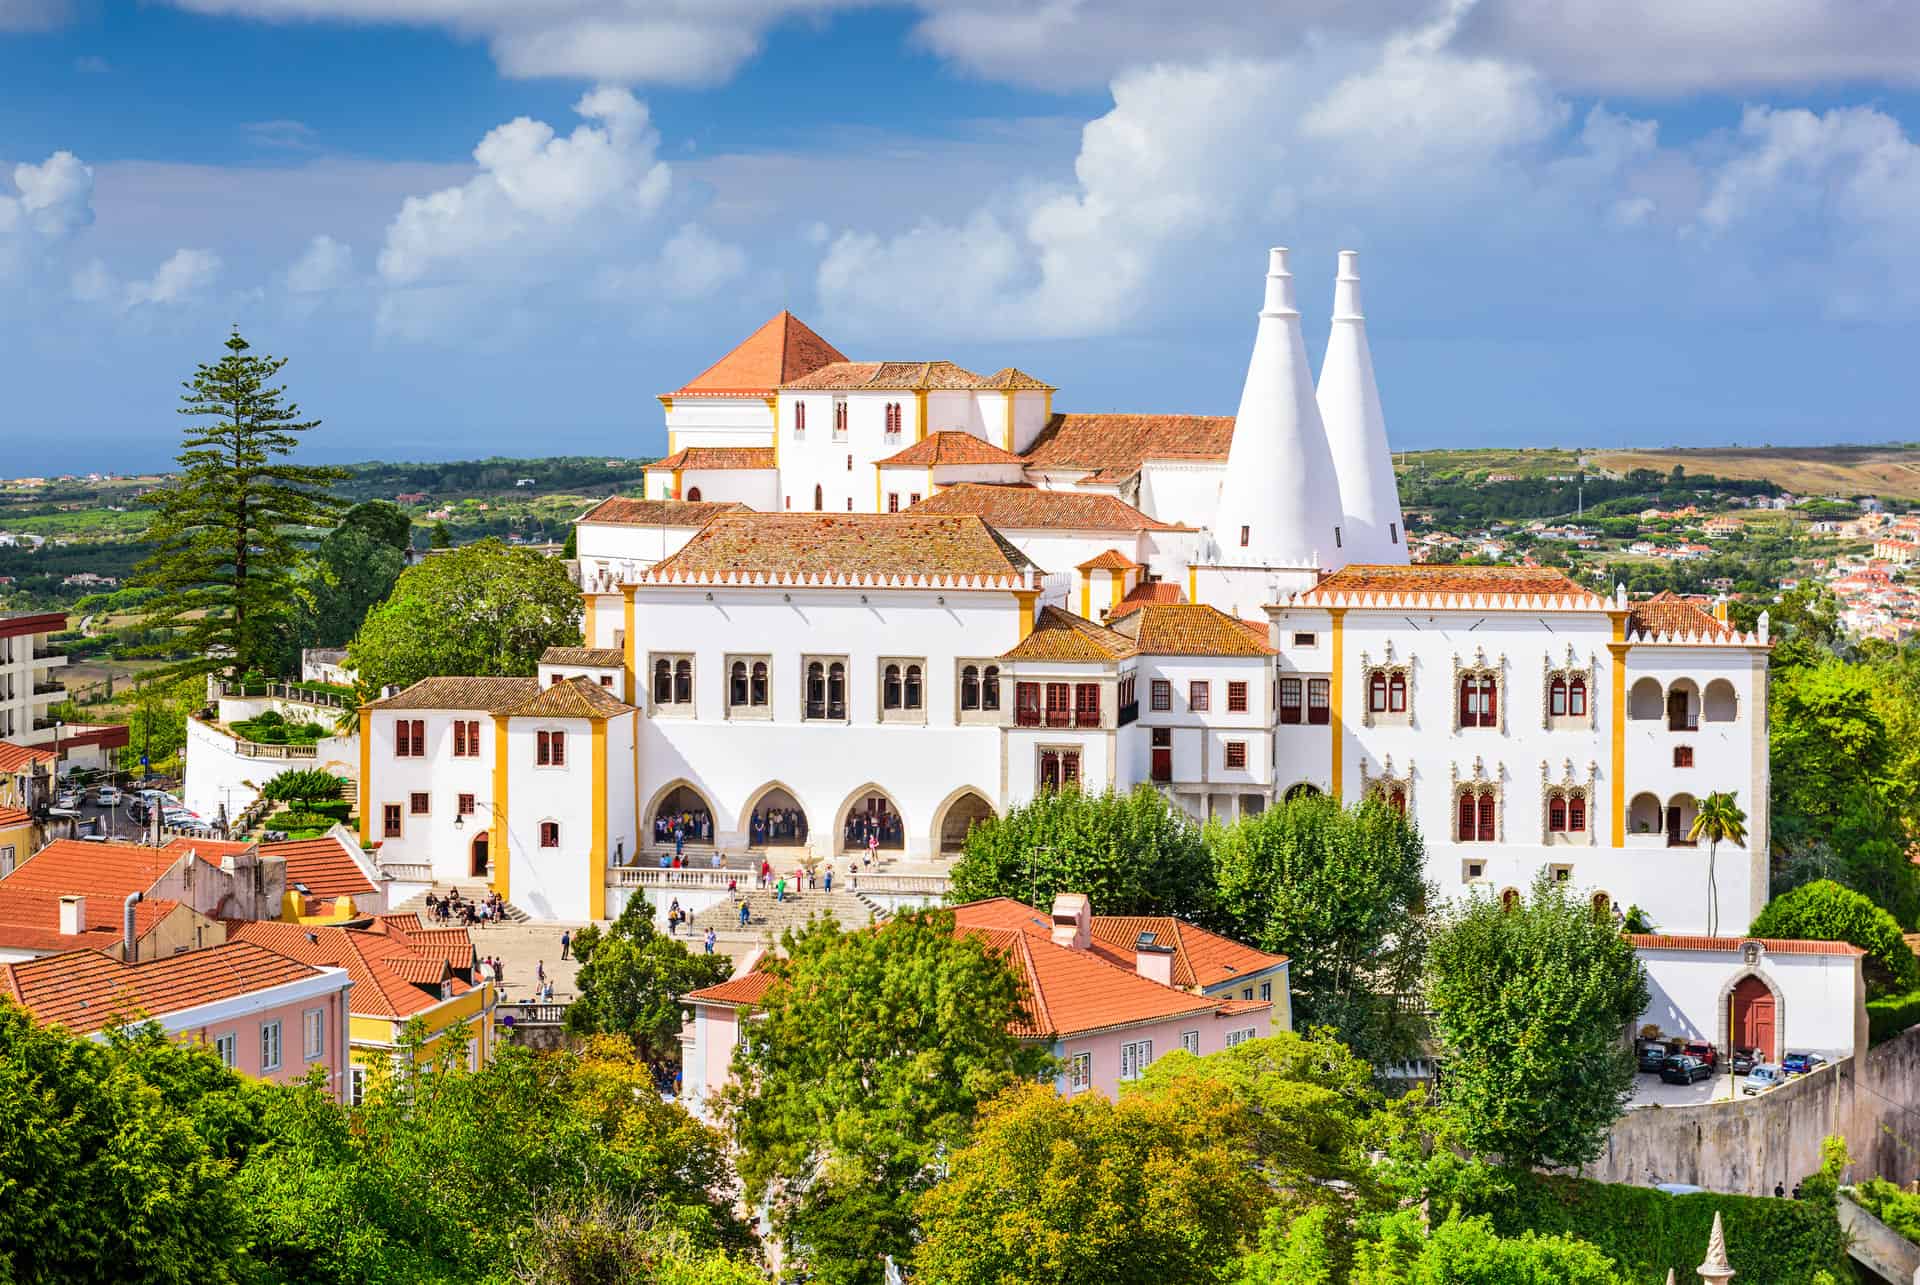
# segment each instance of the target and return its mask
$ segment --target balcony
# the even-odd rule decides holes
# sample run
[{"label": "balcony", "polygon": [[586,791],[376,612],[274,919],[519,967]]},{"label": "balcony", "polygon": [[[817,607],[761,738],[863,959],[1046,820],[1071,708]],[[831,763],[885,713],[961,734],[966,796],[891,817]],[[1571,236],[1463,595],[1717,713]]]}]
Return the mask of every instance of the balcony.
[{"label": "balcony", "polygon": [[1138,700],[1119,705],[1117,726],[1125,726],[1137,721],[1139,710]]},{"label": "balcony", "polygon": [[[1025,708],[1016,710],[1015,725],[1021,727],[1035,727],[1068,728],[1076,725],[1072,712],[1063,710],[1050,710],[1043,713],[1038,710]],[[1097,716],[1090,725],[1098,726]],[[1079,724],[1085,726],[1090,724]]]},{"label": "balcony", "polygon": [[1090,728],[1097,729],[1103,726],[1099,710],[1077,711],[1074,720],[1074,726],[1078,728]]},{"label": "balcony", "polygon": [[67,690],[63,684],[55,682],[36,682],[31,689],[34,696],[64,694]]}]

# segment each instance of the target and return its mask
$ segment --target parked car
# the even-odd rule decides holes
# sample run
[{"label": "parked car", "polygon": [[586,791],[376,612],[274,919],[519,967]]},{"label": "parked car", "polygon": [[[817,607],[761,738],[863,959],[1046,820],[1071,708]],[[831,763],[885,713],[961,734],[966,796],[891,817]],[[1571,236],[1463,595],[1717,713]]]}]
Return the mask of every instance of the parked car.
[{"label": "parked car", "polygon": [[1818,1054],[1809,1052],[1789,1052],[1780,1065],[1787,1075],[1794,1076],[1805,1074],[1826,1064],[1826,1059]]},{"label": "parked car", "polygon": [[56,797],[53,806],[59,809],[72,811],[76,809],[82,804],[81,794],[77,791],[69,789],[62,792]]},{"label": "parked car", "polygon": [[1717,1069],[1717,1051],[1711,1043],[1703,1041],[1691,1041],[1683,1044],[1680,1050],[1680,1054],[1692,1057],[1702,1062],[1711,1070]]},{"label": "parked car", "polygon": [[1763,1061],[1762,1050],[1752,1048],[1734,1049],[1731,1060],[1732,1073],[1736,1076],[1744,1076],[1750,1073],[1752,1069]]},{"label": "parked car", "polygon": [[96,800],[99,805],[107,807],[116,807],[122,802],[122,793],[117,787],[110,785],[99,786],[96,792]]},{"label": "parked car", "polygon": [[1788,1076],[1781,1066],[1767,1063],[1754,1065],[1741,1083],[1741,1092],[1746,1095],[1756,1095],[1776,1087],[1785,1082]]},{"label": "parked car", "polygon": [[1657,1042],[1646,1042],[1640,1046],[1637,1059],[1638,1069],[1644,1073],[1658,1073],[1664,1069],[1670,1051],[1664,1044]]},{"label": "parked car", "polygon": [[1711,1078],[1713,1068],[1696,1057],[1684,1054],[1676,1054],[1668,1058],[1661,1072],[1662,1082],[1689,1085],[1699,1080]]}]

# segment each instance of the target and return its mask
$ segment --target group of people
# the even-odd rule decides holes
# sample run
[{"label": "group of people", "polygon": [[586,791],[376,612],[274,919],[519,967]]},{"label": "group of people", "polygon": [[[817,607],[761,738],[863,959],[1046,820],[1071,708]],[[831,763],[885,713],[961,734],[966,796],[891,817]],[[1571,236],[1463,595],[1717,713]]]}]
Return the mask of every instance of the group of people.
[{"label": "group of people", "polygon": [[[777,902],[783,902],[790,891],[795,894],[821,888],[830,893],[833,887],[834,873],[832,866],[828,864],[823,873],[803,866],[796,866],[791,876],[776,873],[769,860],[763,858],[757,877],[757,886],[773,890]],[[729,892],[736,890],[737,881],[730,881]]]},{"label": "group of people", "polygon": [[445,897],[437,897],[429,891],[425,899],[428,917],[441,924],[452,923],[470,927],[502,921],[505,917],[505,902],[497,892],[489,891],[483,899],[466,898],[457,888]]},{"label": "group of people", "polygon": [[[692,917],[691,911],[682,908],[676,897],[670,904],[667,915],[667,920],[670,936],[677,936],[678,927],[685,923],[689,923]],[[713,954],[716,948],[717,936],[713,927],[707,927],[703,939],[704,952],[709,955]],[[730,891],[733,886],[730,882]]]},{"label": "group of people", "polygon": [[870,813],[855,811],[848,815],[844,837],[846,848],[865,848],[869,850],[878,847],[898,848],[904,844],[904,828],[899,814],[884,811]]},{"label": "group of people", "polygon": [[808,832],[808,824],[804,813],[796,808],[770,808],[754,811],[750,820],[750,835],[753,846],[768,844],[797,844],[805,842]]},{"label": "group of people", "polygon": [[[669,854],[663,851],[659,857],[658,864],[661,869],[675,869],[690,868],[692,864],[679,850]],[[709,864],[711,868],[718,869],[724,864],[724,856],[717,847],[710,855]]]},{"label": "group of people", "polygon": [[709,844],[713,842],[714,828],[711,813],[703,810],[684,810],[678,813],[657,813],[653,822],[653,839],[656,844],[672,843],[678,853],[688,842]]}]

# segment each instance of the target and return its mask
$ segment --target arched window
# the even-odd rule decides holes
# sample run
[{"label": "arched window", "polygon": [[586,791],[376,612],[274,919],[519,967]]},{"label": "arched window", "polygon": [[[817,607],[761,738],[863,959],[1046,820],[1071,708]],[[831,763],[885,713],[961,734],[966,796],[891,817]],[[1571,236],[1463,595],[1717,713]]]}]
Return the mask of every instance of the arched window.
[{"label": "arched window", "polygon": [[672,672],[671,663],[665,659],[655,661],[654,669],[653,696],[656,704],[667,704],[672,702]]},{"label": "arched window", "polygon": [[806,426],[806,403],[797,401],[794,406],[794,426],[797,433],[804,433]]},{"label": "arched window", "polygon": [[1567,830],[1572,833],[1584,833],[1586,829],[1586,802],[1584,794],[1575,793],[1567,801]]},{"label": "arched window", "polygon": [[692,695],[691,662],[682,658],[674,666],[673,686],[674,702],[679,703],[690,703],[693,699]]},{"label": "arched window", "polygon": [[1610,896],[1604,892],[1596,892],[1591,899],[1592,910],[1595,918],[1604,920],[1611,915],[1611,903]]},{"label": "arched window", "polygon": [[805,694],[805,716],[810,719],[824,719],[826,715],[826,684],[824,664],[816,661],[809,664],[807,671]]},{"label": "arched window", "polygon": [[1568,698],[1568,684],[1565,677],[1557,675],[1552,678],[1550,686],[1550,714],[1554,716],[1564,716],[1569,713]]},{"label": "arched window", "polygon": [[542,848],[558,848],[560,828],[556,821],[542,821],[539,825],[539,843]]},{"label": "arched window", "polygon": [[1568,827],[1568,813],[1567,800],[1564,795],[1557,792],[1549,797],[1549,831],[1556,833],[1565,833]]},{"label": "arched window", "polygon": [[1368,707],[1371,712],[1380,713],[1386,712],[1388,707],[1388,684],[1386,674],[1375,671],[1369,680],[1368,689]]},{"label": "arched window", "polygon": [[1460,681],[1460,723],[1463,728],[1478,727],[1498,727],[1497,692],[1496,681],[1491,674],[1467,674]]},{"label": "arched window", "polygon": [[814,490],[814,507],[815,511],[822,511],[824,507],[824,499],[823,488],[817,484]]},{"label": "arched window", "polygon": [[690,502],[700,502],[702,495],[700,488],[696,486],[689,489],[686,496],[686,500]]},{"label": "arched window", "polygon": [[1480,794],[1478,800],[1478,810],[1477,842],[1492,842],[1495,838],[1495,796],[1490,790]]},{"label": "arched window", "polygon": [[768,667],[766,662],[755,662],[751,670],[750,704],[757,707],[765,707],[769,701],[768,684]]},{"label": "arched window", "polygon": [[902,698],[901,667],[896,664],[890,664],[885,667],[883,675],[883,709],[900,709]]},{"label": "arched window", "polygon": [[844,719],[846,715],[846,702],[845,698],[846,682],[845,664],[835,661],[829,666],[827,690],[828,718],[833,719]]},{"label": "arched window", "polygon": [[905,677],[905,709],[916,710],[923,708],[923,678],[921,665],[907,665]]},{"label": "arched window", "polygon": [[836,433],[843,433],[847,430],[848,422],[848,404],[844,400],[835,402],[834,409],[834,429]]},{"label": "arched window", "polygon": [[1404,713],[1407,709],[1407,679],[1404,673],[1396,671],[1388,679],[1388,713]]},{"label": "arched window", "polygon": [[745,706],[749,703],[748,686],[748,669],[745,661],[734,661],[730,667],[729,682],[729,704],[733,706]]},{"label": "arched window", "polygon": [[977,666],[967,664],[961,672],[960,708],[964,711],[980,709],[980,691],[979,670]]},{"label": "arched window", "polygon": [[1586,680],[1582,677],[1575,676],[1569,683],[1568,714],[1575,717],[1583,717],[1587,715],[1588,690]]},{"label": "arched window", "polygon": [[1469,791],[1464,791],[1459,795],[1457,822],[1457,840],[1463,842],[1474,842],[1476,827],[1475,796]]},{"label": "arched window", "polygon": [[989,665],[984,669],[982,692],[982,710],[998,711],[1000,707],[1000,672],[997,666]]},{"label": "arched window", "polygon": [[1501,893],[1500,900],[1503,910],[1512,911],[1518,909],[1521,903],[1521,894],[1517,889],[1509,888]]}]

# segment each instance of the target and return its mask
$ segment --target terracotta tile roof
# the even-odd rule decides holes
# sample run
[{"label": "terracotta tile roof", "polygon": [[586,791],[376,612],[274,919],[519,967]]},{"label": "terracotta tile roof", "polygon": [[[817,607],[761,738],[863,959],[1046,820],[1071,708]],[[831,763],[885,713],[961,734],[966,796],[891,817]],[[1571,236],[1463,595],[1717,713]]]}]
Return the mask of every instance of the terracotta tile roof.
[{"label": "terracotta tile roof", "polygon": [[846,361],[844,355],[788,311],[782,310],[709,368],[679,389],[675,395],[768,396],[778,387],[830,363]]},{"label": "terracotta tile roof", "polygon": [[1169,916],[1093,916],[1092,939],[1114,954],[1124,968],[1136,968],[1137,946],[1142,933],[1152,933],[1155,944],[1173,947],[1172,982],[1182,988],[1211,986],[1269,969],[1287,961],[1287,956],[1263,952]]},{"label": "terracotta tile roof", "polygon": [[1119,483],[1134,475],[1146,459],[1226,460],[1233,435],[1234,417],[1100,413],[1096,414],[1054,414],[1025,456],[1031,467],[1047,470],[1085,470],[1093,472],[1097,481]]},{"label": "terracotta tile roof", "polygon": [[716,518],[680,550],[641,575],[642,583],[661,583],[689,577],[722,576],[791,576],[824,578],[957,576],[1018,577],[1033,564],[976,515],[923,514],[916,510],[901,514],[739,513]]},{"label": "terracotta tile roof", "polygon": [[[143,893],[182,857],[182,851],[123,843],[95,843],[63,839],[47,844],[0,882],[0,889],[37,889],[56,894],[75,894],[122,899],[136,890]],[[219,862],[203,853],[201,859],[214,866]]]},{"label": "terracotta tile roof", "polygon": [[599,648],[555,646],[546,648],[540,658],[541,665],[570,666],[574,665],[599,668],[622,668],[626,657],[620,648]]},{"label": "terracotta tile roof", "polygon": [[[66,894],[38,889],[14,888],[8,883],[0,884],[0,948],[23,950],[50,951],[111,948],[121,942],[124,925],[123,897],[87,896],[83,908],[84,920],[82,933],[69,935],[60,932],[60,898]],[[143,937],[182,904],[174,900],[154,899],[135,904],[135,939]]]},{"label": "terracotta tile roof", "polygon": [[31,815],[23,809],[7,807],[0,807],[0,830],[6,830],[25,825],[31,822]]},{"label": "terracotta tile roof", "polygon": [[625,496],[614,496],[602,501],[577,521],[607,524],[666,526],[699,528],[722,513],[745,511],[746,506],[736,502],[685,501],[679,500],[649,500]]},{"label": "terracotta tile roof", "polygon": [[370,708],[398,710],[463,710],[498,712],[522,703],[536,694],[539,687],[537,677],[479,677],[443,676],[422,679],[395,695],[371,703]]},{"label": "terracotta tile roof", "polygon": [[1471,566],[1438,564],[1383,565],[1353,564],[1331,573],[1301,597],[1308,602],[1341,594],[1562,595],[1589,598],[1597,609],[1605,602],[1556,569],[1507,566]]},{"label": "terracotta tile roof", "polygon": [[1137,568],[1141,565],[1117,549],[1108,549],[1080,564],[1077,569],[1085,571],[1094,570],[1123,571]]},{"label": "terracotta tile roof", "polygon": [[958,430],[941,430],[891,456],[877,461],[877,467],[935,467],[949,465],[1001,464],[1022,465],[1021,458],[973,434]]},{"label": "terracotta tile roof", "polygon": [[1158,521],[1115,496],[1097,493],[1044,490],[1027,485],[998,485],[983,483],[962,483],[950,487],[920,502],[909,511],[915,513],[975,513],[1000,529],[1064,529],[1138,532],[1187,529]]},{"label": "terracotta tile roof", "polygon": [[316,976],[319,969],[252,942],[230,940],[224,944],[135,964],[127,964],[95,951],[80,951],[0,966],[0,993],[9,993],[43,1023],[59,1025],[80,1035],[101,1029],[117,1016],[160,1016]]},{"label": "terracotta tile roof", "polygon": [[286,883],[290,889],[295,883],[304,884],[311,896],[328,899],[344,896],[367,896],[375,891],[374,885],[340,838],[324,836],[319,838],[264,844],[261,849],[262,856],[276,856],[284,858]]},{"label": "terracotta tile roof", "polygon": [[1732,638],[1735,634],[1730,625],[1717,619],[1692,600],[1668,590],[1659,592],[1648,599],[1631,605],[1628,621],[1628,634],[1696,636]]},{"label": "terracotta tile roof", "polygon": [[1123,598],[1120,604],[1108,615],[1108,623],[1111,624],[1147,605],[1184,603],[1185,599],[1184,589],[1177,583],[1159,580],[1138,582]]},{"label": "terracotta tile roof", "polygon": [[773,470],[776,466],[776,451],[772,446],[754,447],[689,446],[645,466],[645,472],[667,472],[678,470]]},{"label": "terracotta tile roof", "polygon": [[1660,934],[1627,934],[1628,941],[1638,949],[1660,949],[1703,952],[1738,952],[1746,941],[1759,941],[1769,953],[1846,956],[1867,954],[1863,949],[1846,942],[1731,937],[1723,936]]},{"label": "terracotta tile roof", "polygon": [[[354,984],[348,1003],[352,1014],[385,1018],[402,1018],[434,1007],[442,999],[426,987],[435,987],[446,978],[446,961],[436,954],[414,950],[396,937],[358,929],[329,926],[311,926],[273,921],[228,921],[228,940],[254,943],[303,963],[345,968]],[[414,981],[430,973],[433,980]]]},{"label": "terracotta tile roof", "polygon": [[630,712],[632,708],[594,680],[583,676],[576,676],[560,683],[547,685],[522,702],[494,712],[508,716],[554,718],[607,718]]},{"label": "terracotta tile roof", "polygon": [[0,772],[13,773],[23,773],[34,763],[52,763],[55,752],[49,748],[22,746],[11,742],[0,741]]},{"label": "terracotta tile roof", "polygon": [[1132,655],[1134,650],[1133,642],[1122,634],[1052,605],[1042,606],[1032,631],[1013,648],[1002,655],[1001,659],[1016,660],[1108,663]]},{"label": "terracotta tile roof", "polygon": [[842,390],[958,391],[980,389],[983,378],[949,361],[903,362],[854,362],[841,360],[784,383],[783,390],[804,391]]},{"label": "terracotta tile roof", "polygon": [[1242,621],[1206,604],[1145,604],[1119,618],[1114,628],[1134,641],[1139,653],[1151,655],[1240,657],[1270,656],[1276,654],[1263,637],[1254,637]]},{"label": "terracotta tile roof", "polygon": [[1055,391],[1054,386],[1014,367],[1007,367],[981,379],[978,388],[1008,391]]},{"label": "terracotta tile roof", "polygon": [[222,840],[180,836],[171,839],[160,849],[175,856],[191,851],[210,864],[218,865],[226,856],[237,856],[257,846],[253,841]]},{"label": "terracotta tile roof", "polygon": [[754,1005],[762,1000],[774,979],[771,974],[755,970],[715,985],[689,992],[684,998],[715,1004]]},{"label": "terracotta tile roof", "polygon": [[[464,928],[421,928],[416,915],[400,916],[374,916],[367,931],[388,936],[400,942],[418,955],[444,959],[455,973],[469,973],[476,961],[476,952],[470,933]],[[412,927],[398,921],[412,919]]]}]

